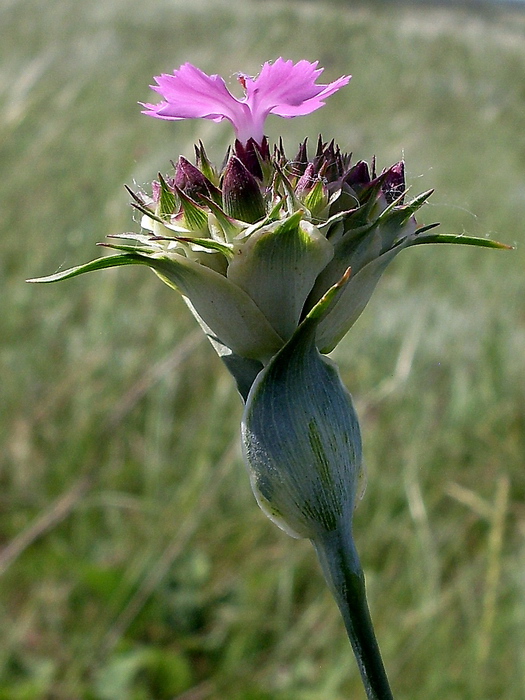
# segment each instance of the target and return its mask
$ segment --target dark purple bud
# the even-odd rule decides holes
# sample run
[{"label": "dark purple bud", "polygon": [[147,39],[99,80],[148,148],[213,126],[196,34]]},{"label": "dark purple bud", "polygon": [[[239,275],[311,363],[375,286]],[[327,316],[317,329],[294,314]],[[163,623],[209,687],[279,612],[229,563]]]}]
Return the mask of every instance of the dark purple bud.
[{"label": "dark purple bud", "polygon": [[349,169],[350,165],[351,155],[341,153],[339,146],[335,144],[334,140],[327,144],[322,141],[322,137],[319,136],[316,155],[313,161],[317,175],[318,173],[328,185],[338,185]]},{"label": "dark purple bud", "polygon": [[225,213],[231,217],[247,223],[254,223],[265,217],[265,205],[258,180],[248,170],[237,156],[232,156],[229,160],[224,171],[222,187],[223,207]]},{"label": "dark purple bud", "polygon": [[361,160],[356,163],[348,172],[344,178],[344,182],[355,190],[360,189],[370,183],[370,174],[368,165],[366,161]]},{"label": "dark purple bud", "polygon": [[337,147],[336,147],[334,139],[332,139],[332,141],[326,147],[324,151],[324,156],[325,160],[330,161],[336,160],[335,159],[336,148],[338,151],[339,149],[338,145]]},{"label": "dark purple bud", "polygon": [[328,182],[335,182],[344,174],[340,168],[340,154],[339,147],[336,147],[333,139],[325,148],[320,158],[316,159],[319,174]]},{"label": "dark purple bud", "polygon": [[279,137],[279,143],[274,145],[274,152],[273,156],[274,160],[281,161],[282,161],[286,158],[285,153],[284,145],[282,137]]},{"label": "dark purple bud", "polygon": [[341,164],[341,169],[343,177],[348,171],[349,171],[351,163],[352,156],[352,152],[348,153],[344,152],[340,154]]},{"label": "dark purple bud", "polygon": [[314,163],[309,163],[306,168],[303,174],[300,178],[296,186],[295,191],[297,195],[300,199],[310,192],[313,188],[318,180]]},{"label": "dark purple bud", "polygon": [[[405,180],[405,170],[404,161],[400,161],[382,172],[385,177],[381,188],[384,194],[388,204],[389,204],[403,195],[406,189]],[[402,203],[403,199],[399,201]]]},{"label": "dark purple bud", "polygon": [[176,166],[176,171],[174,181],[175,187],[182,191],[192,199],[197,201],[200,196],[211,197],[217,189],[213,185],[203,174],[198,168],[182,156],[180,156]]},{"label": "dark purple bud", "polygon": [[259,144],[251,137],[246,144],[242,144],[238,139],[235,142],[235,154],[251,174],[261,180],[263,179],[263,174],[261,168],[260,161],[266,162],[270,162],[270,152],[267,138],[263,137],[263,141]]}]

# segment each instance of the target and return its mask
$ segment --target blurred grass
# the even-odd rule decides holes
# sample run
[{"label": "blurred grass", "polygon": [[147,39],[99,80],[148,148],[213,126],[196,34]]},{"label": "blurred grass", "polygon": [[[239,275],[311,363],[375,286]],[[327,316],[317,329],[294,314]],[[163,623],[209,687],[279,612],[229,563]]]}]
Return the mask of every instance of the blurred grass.
[{"label": "blurred grass", "polygon": [[362,417],[368,475],[367,492],[356,513],[356,535],[366,572],[373,615],[396,699],[456,700],[525,698],[525,383],[524,376],[525,16],[518,13],[336,3],[127,0],[73,2],[5,0],[1,8],[0,73],[1,343],[0,568],[0,700],[162,700],[166,699],[303,700],[364,697],[343,628],[308,544],[287,539],[256,508],[240,458],[237,433],[241,407],[229,376],[199,334],[180,299],[142,269],[117,270],[43,289],[24,284],[22,280],[96,257],[95,241],[134,225],[122,184],[146,183],[180,153],[191,156],[193,142],[202,137],[213,159],[220,161],[231,136],[226,125],[160,122],[141,117],[136,101],[151,99],[150,77],[188,60],[209,71],[230,75],[239,69],[255,73],[262,61],[279,56],[319,60],[329,80],[351,71],[354,80],[326,108],[302,120],[268,120],[270,137],[283,133],[290,152],[306,134],[314,141],[319,130],[361,159],[377,154],[380,168],[405,155],[412,192],[437,188],[422,222],[442,221],[442,230],[489,236],[517,245],[515,253],[426,247],[405,253],[386,275],[368,309],[335,353]]}]

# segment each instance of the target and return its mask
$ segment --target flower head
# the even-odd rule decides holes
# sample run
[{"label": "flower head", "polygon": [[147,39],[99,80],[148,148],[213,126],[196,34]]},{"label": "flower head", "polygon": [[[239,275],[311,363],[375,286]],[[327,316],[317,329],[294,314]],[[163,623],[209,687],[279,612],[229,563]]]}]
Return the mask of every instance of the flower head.
[{"label": "flower head", "polygon": [[325,104],[324,100],[349,82],[351,76],[343,76],[329,84],[316,84],[323,70],[317,67],[317,62],[302,60],[294,64],[291,60],[278,59],[273,63],[265,62],[258,77],[253,78],[239,73],[238,78],[245,91],[245,95],[241,100],[234,97],[228,89],[222,77],[215,75],[208,75],[188,62],[170,74],[163,74],[155,78],[157,85],[150,86],[165,99],[158,104],[142,103],[145,108],[143,114],[169,120],[178,120],[192,118],[202,118],[218,121],[228,119],[234,127],[237,139],[244,144],[251,138],[259,144],[263,141],[265,120],[270,113],[286,118],[306,115],[318,109]]},{"label": "flower head", "polygon": [[328,291],[345,278],[341,292],[316,326],[316,345],[322,353],[330,352],[362,313],[385,269],[402,249],[416,245],[442,242],[504,247],[494,242],[433,232],[433,225],[418,228],[414,215],[432,193],[428,191],[404,203],[406,192],[403,161],[376,174],[375,163],[355,162],[335,144],[319,141],[312,159],[304,141],[295,157],[288,159],[280,144],[271,155],[265,138],[262,147],[257,146],[257,168],[251,173],[253,140],[244,147],[238,144],[220,172],[211,166],[202,145],[196,148],[196,165],[181,157],[172,172],[153,183],[151,195],[144,192],[132,193],[135,207],[142,213],[142,233],[116,234],[110,238],[123,240],[104,244],[120,253],[39,280],[49,282],[116,265],[139,264],[150,266],[166,284],[180,291],[237,382],[245,398],[257,374],[292,337],[301,323]]}]

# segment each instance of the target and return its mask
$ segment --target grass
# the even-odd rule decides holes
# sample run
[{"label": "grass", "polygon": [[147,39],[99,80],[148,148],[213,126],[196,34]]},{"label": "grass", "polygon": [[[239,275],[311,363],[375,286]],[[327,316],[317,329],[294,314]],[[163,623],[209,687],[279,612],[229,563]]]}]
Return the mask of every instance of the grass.
[{"label": "grass", "polygon": [[329,80],[352,71],[353,82],[318,112],[300,121],[269,120],[270,138],[283,133],[290,150],[307,134],[313,141],[320,130],[360,158],[376,154],[381,168],[404,155],[413,192],[437,188],[422,222],[441,221],[443,230],[494,237],[517,246],[515,253],[425,247],[404,253],[388,272],[364,314],[335,353],[362,419],[369,486],[356,514],[356,537],[367,577],[371,608],[396,699],[521,700],[525,694],[525,507],[524,253],[525,161],[524,15],[517,12],[338,3],[170,1],[166,0],[69,3],[10,0],[0,10],[3,38],[0,47],[0,201],[1,357],[0,553],[0,700],[227,700],[339,700],[364,697],[341,622],[308,543],[289,539],[264,518],[254,502],[240,457],[238,430],[241,407],[231,380],[201,336],[180,299],[144,269],[115,270],[50,287],[26,286],[22,280],[96,257],[95,241],[134,225],[122,184],[146,183],[201,137],[215,161],[220,161],[230,138],[228,127],[205,123],[163,123],[141,117],[136,101],[149,99],[150,78],[187,60],[227,76],[240,69],[255,72],[263,61],[280,55],[321,61]]}]

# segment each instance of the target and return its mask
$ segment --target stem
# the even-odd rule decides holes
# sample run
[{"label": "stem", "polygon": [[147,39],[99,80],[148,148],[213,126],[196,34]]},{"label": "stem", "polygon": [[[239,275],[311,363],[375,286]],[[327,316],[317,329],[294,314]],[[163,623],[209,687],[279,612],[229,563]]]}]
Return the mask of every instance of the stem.
[{"label": "stem", "polygon": [[333,594],[342,615],[345,625],[358,665],[368,700],[394,700],[392,695],[376,638],[366,599],[365,580],[353,539],[350,525],[321,535],[312,541],[321,565],[326,580]]}]

